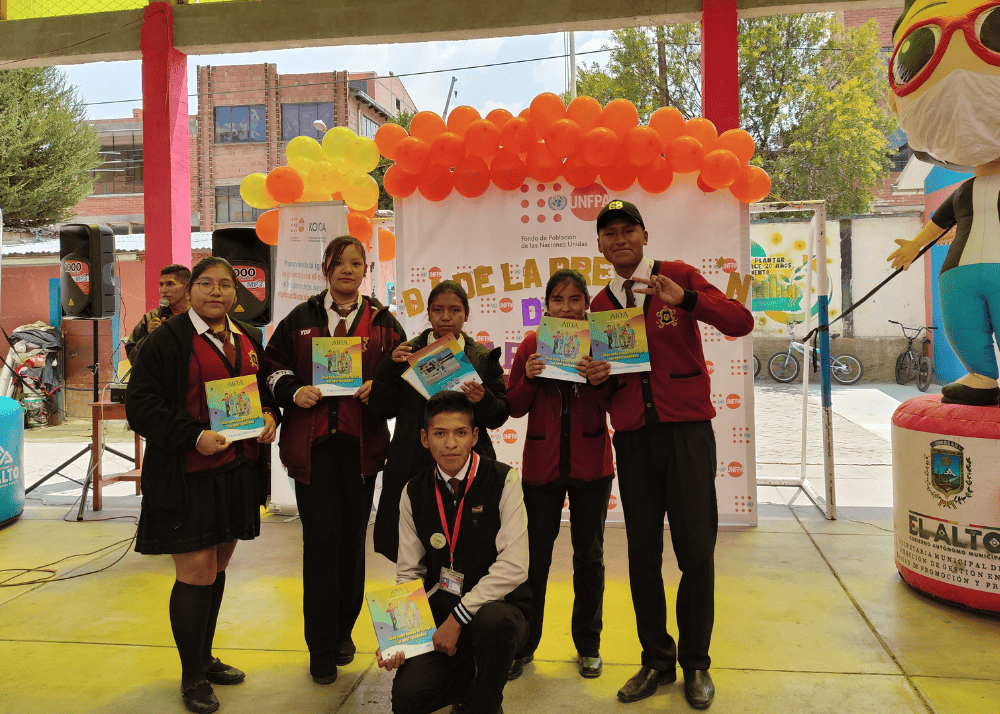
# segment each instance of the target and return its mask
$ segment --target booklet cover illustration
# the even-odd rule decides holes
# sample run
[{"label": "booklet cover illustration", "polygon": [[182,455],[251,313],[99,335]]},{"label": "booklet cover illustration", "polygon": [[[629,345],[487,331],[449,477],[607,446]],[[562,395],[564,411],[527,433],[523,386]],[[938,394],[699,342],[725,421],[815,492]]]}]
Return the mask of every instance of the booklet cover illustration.
[{"label": "booklet cover illustration", "polygon": [[362,385],[362,337],[318,337],[312,339],[312,368],[313,386],[317,387],[323,396],[352,396]]},{"label": "booklet cover illustration", "polygon": [[407,659],[433,650],[432,638],[436,629],[422,581],[416,580],[367,593],[366,597],[379,647],[384,659],[402,651]]},{"label": "booklet cover illustration", "polygon": [[231,441],[258,437],[265,428],[256,374],[242,376],[211,381],[205,384],[211,429]]},{"label": "booklet cover illustration", "polygon": [[482,383],[481,379],[460,347],[456,338],[451,334],[428,345],[423,349],[411,355],[408,360],[411,367],[405,371],[402,377],[427,399],[440,391],[461,391],[461,384],[471,381]]},{"label": "booklet cover illustration", "polygon": [[545,362],[545,368],[539,376],[543,378],[557,379],[581,383],[585,383],[586,379],[578,375],[575,364],[582,356],[590,353],[591,338],[589,325],[586,320],[565,319],[543,316],[536,334],[537,344],[537,352]]},{"label": "booklet cover illustration", "polygon": [[650,371],[650,366],[643,310],[639,307],[623,309],[591,313],[588,317],[593,357],[595,361],[605,360],[611,365],[611,374]]}]

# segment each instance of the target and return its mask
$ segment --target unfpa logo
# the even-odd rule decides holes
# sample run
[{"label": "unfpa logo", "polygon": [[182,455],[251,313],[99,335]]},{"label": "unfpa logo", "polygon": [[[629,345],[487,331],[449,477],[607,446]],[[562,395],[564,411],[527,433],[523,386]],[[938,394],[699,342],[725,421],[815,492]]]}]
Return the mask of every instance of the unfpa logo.
[{"label": "unfpa logo", "polygon": [[735,394],[731,394],[726,397],[725,402],[726,406],[734,410],[739,408],[741,404],[741,399],[739,395]]},{"label": "unfpa logo", "polygon": [[502,437],[504,442],[508,444],[512,444],[516,442],[517,438],[517,434],[515,430],[511,429],[506,429],[503,433]]},{"label": "unfpa logo", "polygon": [[565,195],[554,195],[549,198],[547,203],[549,208],[554,211],[560,211],[565,209],[568,205],[568,201]]},{"label": "unfpa logo", "polygon": [[499,302],[499,309],[504,313],[508,313],[512,311],[514,304],[512,299],[508,297],[503,297]]},{"label": "unfpa logo", "polygon": [[727,471],[730,476],[734,478],[738,478],[742,476],[744,471],[743,465],[738,462],[732,462],[727,466]]},{"label": "unfpa logo", "polygon": [[440,280],[442,276],[442,270],[437,267],[432,267],[428,272],[428,277],[432,280]]}]

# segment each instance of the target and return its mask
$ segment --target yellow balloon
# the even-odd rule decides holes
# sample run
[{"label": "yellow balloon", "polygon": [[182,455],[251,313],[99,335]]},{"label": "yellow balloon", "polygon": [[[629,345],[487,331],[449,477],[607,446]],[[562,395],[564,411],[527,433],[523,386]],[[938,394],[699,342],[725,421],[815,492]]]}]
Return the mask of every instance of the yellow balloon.
[{"label": "yellow balloon", "polygon": [[331,200],[329,192],[325,192],[309,189],[304,191],[301,198],[296,202],[323,202]]},{"label": "yellow balloon", "polygon": [[307,186],[310,191],[324,193],[328,196],[334,192],[339,190],[340,186],[341,177],[329,162],[323,161],[315,164],[309,171],[307,179]]},{"label": "yellow balloon", "polygon": [[359,172],[352,172],[345,177],[341,191],[348,207],[357,211],[363,211],[368,210],[377,204],[379,196],[379,188],[375,180],[367,174]]},{"label": "yellow balloon", "polygon": [[296,156],[288,159],[287,165],[298,171],[303,177],[307,176],[310,171],[318,162],[312,159],[300,156]]},{"label": "yellow balloon", "polygon": [[290,165],[292,159],[300,158],[306,158],[316,162],[324,159],[323,149],[315,138],[305,136],[297,136],[290,140],[286,147],[286,156]]},{"label": "yellow balloon", "polygon": [[368,173],[373,170],[378,166],[380,155],[378,148],[372,139],[365,137],[355,137],[347,146],[345,159],[354,169],[363,173]]},{"label": "yellow balloon", "polygon": [[329,158],[344,158],[349,144],[357,135],[348,127],[340,126],[333,128],[326,132],[323,138],[322,148]]},{"label": "yellow balloon", "polygon": [[266,178],[266,174],[260,173],[252,173],[245,177],[240,185],[240,194],[243,201],[252,207],[258,209],[267,209],[276,207],[278,203],[267,191],[265,186]]}]

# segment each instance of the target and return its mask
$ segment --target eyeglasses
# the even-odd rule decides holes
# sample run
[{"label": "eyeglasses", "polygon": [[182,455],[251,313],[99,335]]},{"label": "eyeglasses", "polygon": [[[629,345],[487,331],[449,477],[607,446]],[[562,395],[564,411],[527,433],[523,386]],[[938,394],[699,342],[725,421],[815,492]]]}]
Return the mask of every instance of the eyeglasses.
[{"label": "eyeglasses", "polygon": [[224,295],[230,294],[235,292],[235,286],[233,282],[226,280],[221,281],[217,283],[209,279],[200,279],[194,282],[194,285],[198,287],[203,294],[211,294],[216,287]]},{"label": "eyeglasses", "polygon": [[1000,12],[994,12],[1000,4],[1000,0],[993,0],[956,17],[935,17],[919,22],[907,30],[894,51],[889,64],[889,83],[894,93],[901,98],[919,88],[936,69],[955,32],[961,29],[969,47],[982,61],[993,66],[1000,66]]}]

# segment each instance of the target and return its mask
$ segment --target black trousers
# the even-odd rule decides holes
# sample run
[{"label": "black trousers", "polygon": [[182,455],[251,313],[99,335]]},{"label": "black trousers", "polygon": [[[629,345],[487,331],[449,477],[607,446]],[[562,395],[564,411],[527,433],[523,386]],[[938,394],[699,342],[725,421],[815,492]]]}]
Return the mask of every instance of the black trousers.
[{"label": "black trousers", "polygon": [[528,620],[517,606],[501,601],[491,601],[480,608],[469,625],[462,628],[455,655],[450,657],[440,652],[427,653],[406,661],[396,673],[392,688],[392,711],[396,714],[428,714],[456,702],[470,705],[470,714],[496,714],[503,700],[502,693],[515,653],[523,646],[528,634]]},{"label": "black trousers", "polygon": [[309,485],[295,482],[296,498],[303,531],[303,578],[305,639],[311,655],[331,653],[339,642],[348,640],[363,606],[365,577],[364,554],[365,536],[374,496],[374,479],[362,480],[359,446],[345,439],[331,438],[313,446],[311,454],[311,476]]},{"label": "black trousers", "polygon": [[[715,484],[716,448],[711,421],[655,424],[630,432],[616,431],[613,436],[628,543],[630,585],[642,653],[641,664],[659,670],[672,670],[678,661],[683,669],[708,669],[710,665],[709,649],[714,620],[714,550],[719,526]],[[666,602],[662,573],[664,514],[668,518],[670,536],[681,576],[677,594],[676,615],[679,636],[677,645],[666,629]]]},{"label": "black trousers", "polygon": [[558,536],[564,500],[568,497],[570,512],[570,533],[572,548],[574,599],[571,622],[572,638],[580,656],[595,657],[599,655],[603,616],[603,599],[605,586],[604,531],[613,476],[591,482],[572,480],[566,485],[558,487],[523,485],[524,501],[528,518],[529,556],[528,582],[532,595],[532,614],[528,639],[523,650],[517,654],[520,658],[533,654],[541,639],[548,577],[552,559],[553,546]]}]

